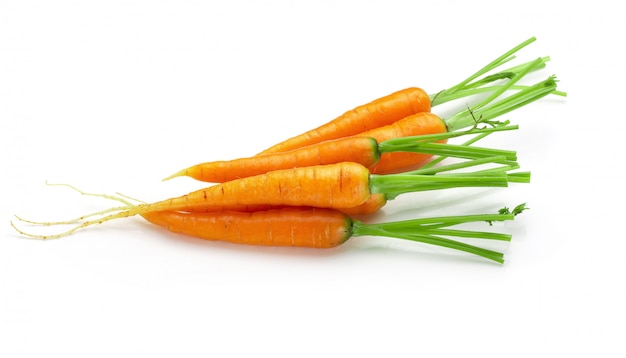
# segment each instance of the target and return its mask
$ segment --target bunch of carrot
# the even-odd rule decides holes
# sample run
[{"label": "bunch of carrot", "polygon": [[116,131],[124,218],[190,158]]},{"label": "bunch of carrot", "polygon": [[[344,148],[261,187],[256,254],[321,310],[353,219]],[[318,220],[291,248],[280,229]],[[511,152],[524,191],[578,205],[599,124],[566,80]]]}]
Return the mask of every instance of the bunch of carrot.
[{"label": "bunch of carrot", "polygon": [[[152,203],[134,203],[132,199],[119,195],[88,194],[119,201],[122,205],[71,220],[56,222],[34,222],[19,218],[23,222],[42,225],[75,224],[70,230],[55,235],[34,235],[12,226],[23,235],[43,239],[67,236],[82,228],[119,218],[140,215],[148,221],[171,231],[206,239],[261,245],[281,245],[326,248],[340,245],[352,236],[375,235],[392,237],[438,245],[472,253],[503,263],[503,254],[454,240],[450,237],[510,240],[510,235],[449,229],[453,225],[476,221],[492,222],[510,220],[527,208],[523,204],[511,210],[505,208],[496,214],[455,216],[384,223],[366,223],[354,219],[355,215],[362,217],[375,213],[389,201],[404,193],[463,187],[505,187],[512,183],[529,183],[531,173],[514,171],[520,168],[514,151],[473,146],[475,142],[492,133],[518,128],[506,122],[498,122],[495,118],[550,94],[565,95],[557,90],[554,76],[532,85],[520,85],[519,81],[530,72],[546,67],[547,56],[490,75],[486,73],[513,59],[513,54],[536,39],[531,38],[504,54],[458,85],[431,95],[418,88],[404,89],[356,108],[317,128],[277,144],[253,157],[203,163],[179,171],[164,180],[185,176],[217,184],[180,196]],[[476,103],[445,120],[430,111],[433,106],[466,97],[482,97]],[[471,136],[463,144],[447,144],[449,138]],[[450,164],[439,164],[448,157],[458,158]]]}]

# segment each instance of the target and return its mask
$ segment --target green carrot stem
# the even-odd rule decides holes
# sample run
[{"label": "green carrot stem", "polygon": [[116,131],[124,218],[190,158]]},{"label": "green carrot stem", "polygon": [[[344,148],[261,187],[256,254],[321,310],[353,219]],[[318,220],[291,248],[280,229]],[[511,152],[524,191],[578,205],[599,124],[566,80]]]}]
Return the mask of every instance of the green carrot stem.
[{"label": "green carrot stem", "polygon": [[[530,183],[531,177],[531,172],[520,172],[510,173],[511,170],[519,169],[519,165],[515,162],[493,162],[499,164],[504,164],[497,167],[475,171],[470,173],[448,173],[447,176],[475,176],[490,175],[500,173],[506,173],[508,182],[511,183]],[[444,168],[444,171],[453,170],[448,168]],[[433,172],[425,172],[423,173],[433,174]]]},{"label": "green carrot stem", "polygon": [[382,229],[397,231],[415,232],[415,230],[438,228],[447,227],[462,224],[480,222],[509,221],[514,219],[515,215],[510,213],[493,213],[489,214],[481,214],[463,215],[436,217],[422,218],[375,224]]},{"label": "green carrot stem", "polygon": [[[455,92],[457,92],[461,90],[481,87],[482,85],[493,82],[497,80],[504,79],[510,79],[517,75],[526,69],[524,68],[537,59],[520,64],[502,71],[498,73],[484,77],[484,78],[471,83],[467,84],[460,89]],[[530,70],[532,71],[542,69],[546,67],[546,63],[551,60],[549,56],[540,57],[540,63],[539,63]],[[513,89],[515,86],[510,87]]]},{"label": "green carrot stem", "polygon": [[464,243],[457,241],[432,235],[422,234],[386,234],[382,232],[378,234],[378,235],[423,243],[443,247],[476,255],[492,260],[499,263],[504,263],[504,254],[500,252],[495,251]]},{"label": "green carrot stem", "polygon": [[[441,162],[449,157],[444,155],[440,155],[435,158],[421,167],[420,169],[424,170],[428,170]],[[484,138],[493,133],[493,131],[487,132],[484,131],[472,138],[460,144],[464,146],[469,146],[479,140]],[[492,129],[511,127],[509,126],[499,126]],[[516,130],[519,126],[514,126]]]},{"label": "green carrot stem", "polygon": [[491,62],[467,78],[456,85],[436,94],[431,95],[431,102],[435,105],[448,101],[446,97],[455,92],[462,89],[477,78],[487,73],[509,61],[514,59],[514,54],[537,39],[533,37],[516,46]]},{"label": "green carrot stem", "polygon": [[497,233],[481,231],[459,230],[451,229],[430,229],[425,232],[432,235],[451,236],[466,238],[472,238],[489,240],[502,241],[510,241],[513,235],[507,234]]},{"label": "green carrot stem", "polygon": [[[450,101],[453,100],[471,96],[484,93],[490,93],[502,87],[504,85],[498,85],[496,86],[488,86],[463,90],[454,93],[456,98],[451,98]],[[530,86],[526,85],[513,85],[508,88],[509,91],[519,91],[527,89]],[[555,90],[551,94],[563,97],[567,96],[567,92]]]},{"label": "green carrot stem", "polygon": [[490,95],[481,102],[477,104],[472,107],[474,110],[486,105],[492,101],[497,98],[514,85],[520,80],[527,74],[532,71],[541,67],[543,63],[542,62],[541,58],[539,58],[530,62],[518,73],[517,73],[505,84],[496,89],[495,91],[490,93]]},{"label": "green carrot stem", "polygon": [[[407,175],[431,175],[443,172],[448,172],[456,170],[465,169],[482,165],[495,163],[496,164],[502,164],[506,165],[499,170],[503,172],[510,170],[518,169],[520,165],[516,162],[506,160],[506,157],[502,156],[496,156],[494,157],[478,158],[457,163],[448,164],[436,167],[422,168],[412,171],[401,173]],[[487,169],[478,172],[468,173],[463,173],[463,175],[478,174],[488,173]],[[489,170],[491,172],[499,171],[498,170]]]},{"label": "green carrot stem", "polygon": [[423,243],[431,245],[443,247],[476,255],[495,261],[499,263],[504,263],[504,254],[502,253],[461,242],[454,240],[418,232],[411,234],[400,232],[392,232],[377,228],[370,224],[364,224],[359,221],[353,221],[353,230],[352,237],[365,236],[377,236],[394,238]]},{"label": "green carrot stem", "polygon": [[[530,183],[530,172],[508,173],[513,170],[519,169],[519,164],[514,161],[509,161],[503,156],[496,156],[476,159],[435,167],[396,174],[378,175],[374,174],[370,175],[370,192],[375,193],[385,194],[388,200],[392,200],[404,193],[465,187],[507,187],[509,183]],[[497,167],[468,172],[438,174],[487,164],[503,164]]]},{"label": "green carrot stem", "polygon": [[[487,124],[496,126],[478,128],[478,124],[486,122],[482,121],[475,121],[474,126],[470,129],[463,131],[441,133],[408,137],[395,138],[379,143],[378,149],[380,153],[405,151],[410,152],[417,152],[436,155],[439,157],[417,170],[409,173],[418,174],[433,174],[438,172],[449,171],[492,162],[494,161],[486,158],[497,156],[505,156],[504,160],[497,162],[501,164],[512,164],[512,162],[518,159],[515,151],[496,149],[477,147],[470,147],[470,145],[491,133],[502,131],[515,130],[519,128],[517,125],[508,125],[508,121],[496,124],[489,122]],[[438,163],[448,157],[452,157],[468,159],[484,159],[481,161],[473,161],[438,167],[433,170],[434,164]],[[436,143],[431,143],[434,141],[474,134],[477,136],[459,145]]]},{"label": "green carrot stem", "polygon": [[496,221],[512,221],[519,212],[511,213],[507,208],[502,208],[499,214],[487,214],[452,216],[414,219],[394,222],[366,224],[357,220],[353,221],[352,236],[383,236],[413,241],[440,246],[477,255],[501,263],[505,261],[502,253],[446,238],[453,237],[472,239],[481,239],[505,241],[511,241],[511,235],[502,233],[479,231],[448,229],[442,228],[473,222],[483,222],[491,224]]},{"label": "green carrot stem", "polygon": [[[474,82],[466,84],[461,87],[453,88],[441,91],[435,95],[431,95],[431,105],[434,106],[462,98],[480,94],[494,92],[498,90],[502,90],[503,85],[485,86],[488,84],[500,80],[511,79],[517,76],[521,79],[527,72],[525,72],[528,66],[532,64],[528,72],[533,72],[545,68],[545,64],[550,58],[546,56],[525,63],[503,71],[483,78]],[[508,84],[505,90],[524,90],[527,86],[522,85]],[[555,92],[556,95],[564,96],[565,92]]]},{"label": "green carrot stem", "polygon": [[[476,122],[475,118],[480,118],[484,121],[490,120],[542,98],[549,94],[554,92],[557,86],[555,77],[552,76],[547,79],[506,97],[494,103],[490,103],[484,101],[476,105],[465,111],[459,112],[446,120],[447,125],[450,132],[463,128],[471,126]],[[489,101],[492,100],[490,95]]]},{"label": "green carrot stem", "polygon": [[[381,153],[400,151],[405,147],[410,147],[416,144],[427,143],[463,136],[476,134],[479,135],[485,135],[489,133],[514,130],[516,130],[520,127],[516,125],[500,125],[502,126],[477,128],[476,127],[466,131],[450,132],[435,134],[401,137],[390,139],[383,141],[378,144],[378,148]],[[466,146],[469,144],[462,144]]]},{"label": "green carrot stem", "polygon": [[478,147],[451,144],[435,143],[407,143],[403,145],[389,146],[385,146],[381,152],[381,153],[390,152],[416,152],[435,155],[442,155],[452,157],[470,159],[491,157],[496,156],[504,156],[508,160],[514,161],[517,160],[517,155],[515,151]]},{"label": "green carrot stem", "polygon": [[[472,138],[462,143],[461,145],[465,146],[469,146],[482,139],[494,132],[483,132]],[[449,157],[447,156],[439,156],[422,166],[421,170],[428,170],[441,162],[447,158]],[[496,127],[493,129],[498,128],[507,128],[505,127]],[[515,126],[515,129],[517,129],[517,126]]]},{"label": "green carrot stem", "polygon": [[508,178],[506,173],[495,173],[477,176],[478,175],[449,175],[445,174],[431,175],[412,175],[408,174],[370,175],[370,189],[371,193],[379,193],[386,194],[389,198],[393,198],[405,193],[466,187],[508,187]]},{"label": "green carrot stem", "polygon": [[[504,85],[498,85],[496,86],[489,86],[469,89],[467,90],[463,90],[454,93],[458,95],[458,98],[452,98],[451,100],[460,98],[467,97],[478,94],[485,93],[493,92],[498,89]],[[526,85],[514,85],[510,87],[509,86],[508,90],[513,91],[521,91],[526,89],[530,86]],[[563,97],[567,97],[567,92],[561,91],[555,91],[551,94]]]},{"label": "green carrot stem", "polygon": [[517,92],[502,100],[484,108],[473,114],[488,118],[494,118],[530,103],[549,94],[554,92],[557,82],[555,76],[550,76],[548,79],[531,86],[524,90]]},{"label": "green carrot stem", "polygon": [[531,173],[529,172],[518,172],[514,173],[507,173],[508,181],[511,183],[530,183],[531,179]]},{"label": "green carrot stem", "polygon": [[[521,183],[530,183],[530,173],[522,174],[512,174],[507,172],[521,168],[516,161],[506,160],[506,156],[495,156],[493,157],[478,158],[431,168],[423,168],[398,174],[370,175],[370,190],[374,193],[385,194],[387,200],[393,200],[399,195],[411,192],[446,189],[461,187],[506,187],[510,182]],[[500,166],[468,172],[453,172],[463,169],[486,165],[496,165]]]}]

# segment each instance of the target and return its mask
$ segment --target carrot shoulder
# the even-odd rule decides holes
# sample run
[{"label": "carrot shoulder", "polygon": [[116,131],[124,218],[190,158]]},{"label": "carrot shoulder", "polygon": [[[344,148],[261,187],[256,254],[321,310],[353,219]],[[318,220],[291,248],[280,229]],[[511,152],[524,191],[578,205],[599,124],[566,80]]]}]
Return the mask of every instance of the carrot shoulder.
[{"label": "carrot shoulder", "polygon": [[[428,112],[422,112],[404,118],[389,125],[371,130],[361,134],[361,136],[371,137],[375,139],[380,143],[390,139],[422,135],[443,133],[447,132],[447,127],[445,121],[435,114]],[[389,173],[397,171],[426,162],[433,156],[425,153],[397,152],[389,152],[380,154],[380,160],[368,167],[372,173]]]}]

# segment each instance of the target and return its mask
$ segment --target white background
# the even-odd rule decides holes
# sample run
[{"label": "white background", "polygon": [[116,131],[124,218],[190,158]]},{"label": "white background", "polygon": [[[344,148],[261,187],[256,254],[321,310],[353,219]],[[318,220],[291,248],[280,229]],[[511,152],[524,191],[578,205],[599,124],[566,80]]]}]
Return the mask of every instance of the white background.
[{"label": "white background", "polygon": [[[315,357],[326,356],[478,356],[485,357],[624,356],[626,309],[623,161],[624,106],[623,13],[614,1],[577,2],[417,1],[0,1],[0,295],[0,357],[240,356]],[[153,201],[201,187],[188,178],[162,183],[159,178],[197,162],[253,155],[272,144],[327,121],[349,109],[405,87],[419,86],[431,93],[450,86],[531,35],[539,39],[519,54],[520,61],[550,54],[552,60],[542,75],[556,74],[568,98],[551,97],[506,116],[521,127],[518,132],[494,135],[484,144],[518,151],[521,164],[533,172],[533,183],[500,190],[458,190],[401,197],[388,205],[379,220],[439,215],[489,212],[526,201],[532,209],[498,230],[514,234],[503,265],[439,249],[378,238],[355,238],[336,251],[247,247],[182,238],[133,218],[95,227],[63,239],[45,242],[22,238],[8,225],[14,213],[37,220],[57,220],[108,207],[112,202],[78,195],[67,188],[47,187],[44,181],[70,183],[89,192],[121,193]]]}]

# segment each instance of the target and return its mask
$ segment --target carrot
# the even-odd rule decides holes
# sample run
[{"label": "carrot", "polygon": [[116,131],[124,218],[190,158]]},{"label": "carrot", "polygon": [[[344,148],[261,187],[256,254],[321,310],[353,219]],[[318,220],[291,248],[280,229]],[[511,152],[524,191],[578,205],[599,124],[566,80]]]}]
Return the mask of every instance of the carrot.
[{"label": "carrot", "polygon": [[[304,167],[274,171],[259,175],[226,182],[195,191],[185,195],[160,201],[132,206],[127,205],[106,210],[99,213],[110,215],[97,219],[86,221],[64,233],[44,237],[51,238],[69,235],[76,230],[115,219],[159,211],[211,212],[220,211],[248,211],[252,206],[258,209],[268,206],[301,206],[338,209],[351,208],[364,204],[374,194],[384,194],[388,200],[404,193],[464,187],[507,187],[509,182],[529,182],[529,173],[507,173],[511,170],[519,167],[518,163],[507,160],[506,155],[473,160],[430,169],[421,172],[417,171],[401,174],[380,175],[372,174],[362,165],[350,162],[319,166]],[[455,168],[467,168],[485,164],[503,164],[502,166],[468,173],[440,173]]]},{"label": "carrot", "polygon": [[368,167],[379,161],[380,155],[377,149],[377,143],[375,139],[370,137],[347,137],[334,140],[325,141],[317,144],[285,152],[281,152],[227,161],[218,161],[199,164],[182,170],[164,179],[168,180],[180,176],[188,176],[201,181],[221,183],[245,177],[266,173],[270,171],[298,167],[339,163],[349,161],[356,162]]},{"label": "carrot", "polygon": [[[273,171],[259,175],[226,182],[199,190],[183,196],[148,205],[140,211],[152,211],[173,210],[192,211],[214,211],[235,206],[268,204],[275,205],[303,206],[337,208],[351,208],[364,203],[373,193],[398,194],[410,192],[468,186],[507,186],[509,178],[505,173],[483,176],[450,174],[424,175],[415,173],[411,174],[376,175],[369,172],[366,167],[350,161],[334,164],[304,167]],[[474,161],[489,163],[506,161],[505,156]]]},{"label": "carrot", "polygon": [[[460,133],[459,129],[472,125],[474,130],[478,122],[494,125],[493,119],[556,91],[556,81],[552,76],[545,80],[521,90],[515,94],[504,98],[485,106],[483,102],[479,103],[480,120],[476,120],[475,115],[471,108],[458,112],[449,118],[450,123],[456,125],[457,130],[447,133],[447,122],[432,113],[424,112],[406,117],[392,124],[374,129],[355,136],[325,141],[294,150],[226,161],[217,161],[198,164],[182,170],[164,179],[165,180],[180,176],[189,176],[200,181],[221,182],[265,173],[269,171],[306,166],[330,164],[348,161],[359,163],[369,168],[372,173],[384,173],[401,170],[427,160],[436,152],[426,150],[426,146],[415,145],[425,140],[420,135],[443,133],[447,134],[430,138],[440,140],[476,132],[471,130]],[[393,140],[401,137],[411,137],[403,141]],[[465,153],[470,149],[456,148]],[[453,151],[449,150],[447,155],[454,156]]]},{"label": "carrot", "polygon": [[484,222],[509,221],[526,209],[525,205],[520,205],[513,210],[503,209],[497,214],[467,215],[417,219],[394,222],[366,224],[336,210],[315,208],[291,207],[274,210],[251,212],[234,212],[190,213],[166,211],[142,213],[142,216],[151,223],[162,227],[172,232],[208,240],[216,240],[239,244],[271,246],[284,246],[318,248],[332,248],[343,244],[352,237],[365,236],[383,236],[436,245],[481,256],[500,263],[504,262],[503,254],[498,252],[453,240],[449,237],[472,238],[505,241],[511,241],[511,234],[450,229],[447,227],[473,222]]},{"label": "carrot", "polygon": [[142,216],[151,223],[161,226],[173,232],[210,240],[219,240],[243,244],[271,246],[290,246],[320,248],[328,248],[338,246],[347,240],[351,234],[351,221],[348,216],[338,211],[329,209],[301,208],[284,208],[276,210],[249,212],[238,212],[234,211],[205,213],[189,213],[166,211],[145,213]]},{"label": "carrot", "polygon": [[[537,39],[533,37],[515,47],[487,65],[465,80],[448,89],[429,95],[422,89],[414,87],[401,90],[351,110],[323,125],[279,143],[258,154],[264,154],[287,151],[299,148],[324,141],[358,134],[382,126],[390,124],[405,117],[421,112],[429,112],[432,106],[485,91],[479,87],[490,82],[514,76],[519,67],[474,81],[477,78],[490,71],[513,59],[515,53]],[[542,68],[549,57],[544,57],[537,68]]]},{"label": "carrot", "polygon": [[527,209],[523,203],[511,211],[505,208],[497,214],[454,216],[418,219],[395,222],[366,224],[338,211],[330,209],[293,208],[249,213],[233,212],[209,213],[153,212],[142,215],[146,220],[172,232],[208,240],[217,240],[240,244],[271,246],[284,246],[318,248],[332,248],[343,244],[352,237],[365,236],[385,236],[436,245],[467,252],[493,260],[500,263],[505,262],[502,253],[455,241],[446,237],[478,238],[491,240],[510,241],[511,235],[500,233],[447,229],[451,226],[473,222],[488,222],[513,220],[516,215]]}]

